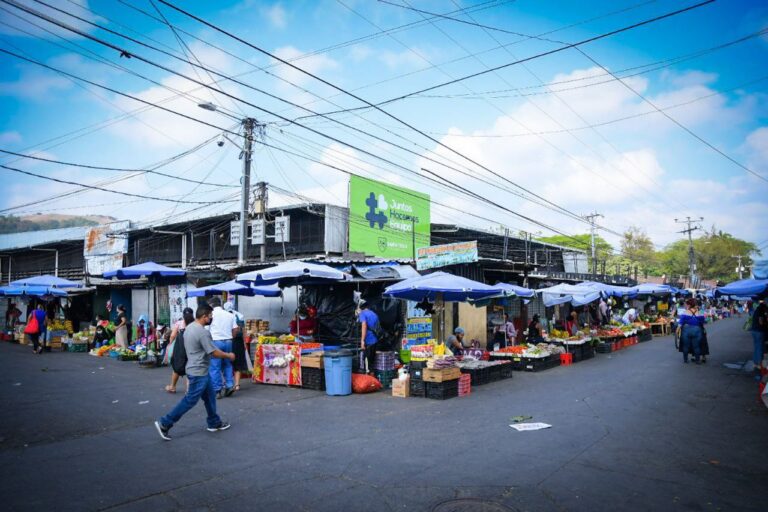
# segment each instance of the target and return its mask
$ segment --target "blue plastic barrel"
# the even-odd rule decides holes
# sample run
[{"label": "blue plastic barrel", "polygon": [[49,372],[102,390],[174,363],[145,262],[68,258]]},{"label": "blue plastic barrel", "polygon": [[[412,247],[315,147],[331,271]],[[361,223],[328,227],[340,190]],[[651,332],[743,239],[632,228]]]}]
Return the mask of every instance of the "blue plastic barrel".
[{"label": "blue plastic barrel", "polygon": [[336,396],[350,395],[352,392],[351,382],[352,364],[353,357],[351,352],[346,350],[338,350],[340,351],[324,352],[324,366],[327,395]]}]

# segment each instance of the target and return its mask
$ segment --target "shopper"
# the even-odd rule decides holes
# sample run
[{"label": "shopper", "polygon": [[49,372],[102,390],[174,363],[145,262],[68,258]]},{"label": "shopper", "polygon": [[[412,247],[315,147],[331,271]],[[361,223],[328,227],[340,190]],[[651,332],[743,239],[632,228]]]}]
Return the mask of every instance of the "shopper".
[{"label": "shopper", "polygon": [[361,298],[358,304],[359,308],[358,321],[361,325],[361,348],[365,353],[365,357],[367,361],[368,373],[372,373],[375,365],[375,356],[377,349],[378,338],[375,332],[380,328],[379,319],[376,313],[368,309],[368,303]]},{"label": "shopper", "polygon": [[[221,298],[214,297],[209,300],[209,304],[213,309],[210,331],[214,345],[223,352],[232,353],[233,339],[239,331],[235,316],[222,308]],[[210,363],[210,374],[213,386],[219,398],[231,395],[234,391],[234,379],[232,362],[227,359],[216,359]],[[222,381],[222,372],[224,377]]]},{"label": "shopper", "polygon": [[202,399],[207,413],[207,431],[212,432],[230,429],[230,424],[221,420],[216,410],[216,393],[211,380],[209,369],[211,358],[220,359],[234,360],[234,354],[222,352],[213,343],[210,332],[204,328],[212,322],[212,309],[205,304],[197,308],[195,316],[197,320],[186,327],[184,334],[184,344],[187,355],[186,373],[189,381],[189,387],[186,394],[173,410],[153,423],[162,439],[168,441],[172,440],[169,434],[170,429],[190,410]]},{"label": "shopper", "polygon": [[46,327],[46,316],[43,305],[42,303],[38,303],[36,308],[31,302],[27,311],[31,311],[27,319],[27,327],[24,332],[28,335],[33,344],[33,353],[42,354],[45,344],[45,340],[40,338]]},{"label": "shopper", "polygon": [[570,312],[569,318],[566,322],[566,329],[569,335],[574,337],[579,330],[579,325],[578,314],[575,309]]},{"label": "shopper", "polygon": [[165,387],[165,391],[171,393],[176,393],[176,387],[180,376],[177,372],[173,370],[173,364],[170,364],[173,357],[174,350],[177,346],[176,344],[177,340],[183,342],[184,338],[183,333],[187,327],[195,321],[195,317],[192,309],[188,307],[183,310],[183,317],[181,320],[177,321],[172,330],[170,337],[170,343],[166,352],[167,361],[172,368],[171,384]]},{"label": "shopper", "polygon": [[494,344],[498,342],[501,348],[514,345],[517,334],[516,329],[508,314],[504,313],[503,317],[505,322],[501,325],[495,328]]},{"label": "shopper", "polygon": [[683,354],[683,360],[687,365],[689,358],[689,352],[693,353],[695,363],[700,365],[701,349],[701,343],[703,335],[703,330],[705,322],[705,318],[701,313],[696,299],[691,298],[686,301],[686,307],[678,316],[678,325],[680,340],[680,348]]},{"label": "shopper", "polygon": [[529,322],[527,337],[526,339],[527,343],[535,344],[543,342],[542,327],[540,322],[540,318],[538,314],[534,314],[530,323]]},{"label": "shopper", "polygon": [[622,317],[622,323],[626,325],[628,325],[634,322],[637,318],[637,310],[634,308],[629,308],[624,314]]},{"label": "shopper", "polygon": [[764,344],[768,330],[768,307],[764,300],[760,300],[752,315],[751,332],[753,339],[753,363],[758,370],[762,364],[764,350]]},{"label": "shopper", "polygon": [[117,306],[117,322],[115,334],[115,338],[116,344],[122,348],[127,348],[128,344],[128,319],[126,313],[126,309],[124,305],[121,304]]},{"label": "shopper", "polygon": [[606,325],[610,323],[610,317],[608,313],[609,308],[607,302],[601,298],[599,303],[600,321],[600,325]]},{"label": "shopper", "polygon": [[232,350],[235,355],[234,368],[234,383],[233,392],[239,391],[241,378],[243,373],[250,371],[246,357],[246,350],[244,336],[244,319],[243,315],[234,309],[234,305],[229,301],[224,304],[223,309],[228,312],[234,315],[238,328],[238,332],[234,335],[233,342],[233,348]]}]

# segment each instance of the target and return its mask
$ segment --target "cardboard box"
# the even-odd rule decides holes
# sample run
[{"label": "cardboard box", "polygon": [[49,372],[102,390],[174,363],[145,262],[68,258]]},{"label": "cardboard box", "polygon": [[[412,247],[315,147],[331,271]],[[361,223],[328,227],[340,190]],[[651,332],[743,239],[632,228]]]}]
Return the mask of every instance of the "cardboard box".
[{"label": "cardboard box", "polygon": [[399,378],[392,379],[392,396],[406,398],[410,397],[410,376],[404,380],[400,380]]},{"label": "cardboard box", "polygon": [[317,352],[313,352],[309,354],[302,355],[301,360],[301,367],[313,368],[317,368],[321,369],[324,368],[324,363],[323,354],[322,350]]},{"label": "cardboard box", "polygon": [[461,371],[457,366],[452,368],[442,369],[433,369],[425,368],[423,371],[423,380],[426,382],[435,382],[437,383],[446,381],[459,379],[461,376]]}]

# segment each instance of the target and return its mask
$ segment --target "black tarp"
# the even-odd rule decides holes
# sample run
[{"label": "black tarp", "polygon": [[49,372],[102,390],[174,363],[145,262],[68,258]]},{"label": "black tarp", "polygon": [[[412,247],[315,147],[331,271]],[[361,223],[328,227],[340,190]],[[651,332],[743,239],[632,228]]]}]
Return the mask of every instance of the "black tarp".
[{"label": "black tarp", "polygon": [[300,301],[304,305],[317,307],[318,323],[318,341],[328,344],[359,343],[360,337],[360,326],[355,316],[354,291],[361,291],[363,299],[367,301],[370,310],[374,311],[379,317],[385,336],[379,349],[384,350],[398,346],[404,330],[402,301],[382,297],[383,290],[390,282],[360,282],[356,283],[335,283],[331,285],[303,286]]}]

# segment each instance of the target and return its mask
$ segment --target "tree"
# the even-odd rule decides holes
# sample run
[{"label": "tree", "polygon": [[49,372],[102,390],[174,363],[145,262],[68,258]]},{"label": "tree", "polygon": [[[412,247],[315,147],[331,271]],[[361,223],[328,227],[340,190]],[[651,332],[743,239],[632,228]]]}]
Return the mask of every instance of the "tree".
[{"label": "tree", "polygon": [[[737,279],[737,261],[733,256],[739,255],[743,256],[742,265],[746,267],[752,264],[750,253],[761,254],[755,244],[736,238],[730,234],[718,230],[713,226],[710,231],[693,241],[697,274],[703,279],[729,282]],[[665,274],[675,277],[689,274],[688,251],[688,240],[680,240],[668,246],[660,255],[660,265]]]},{"label": "tree", "polygon": [[625,259],[629,261],[632,266],[637,266],[640,274],[647,274],[654,275],[658,273],[657,255],[652,242],[650,238],[645,231],[636,226],[630,226],[623,234],[621,242],[621,256]]}]

